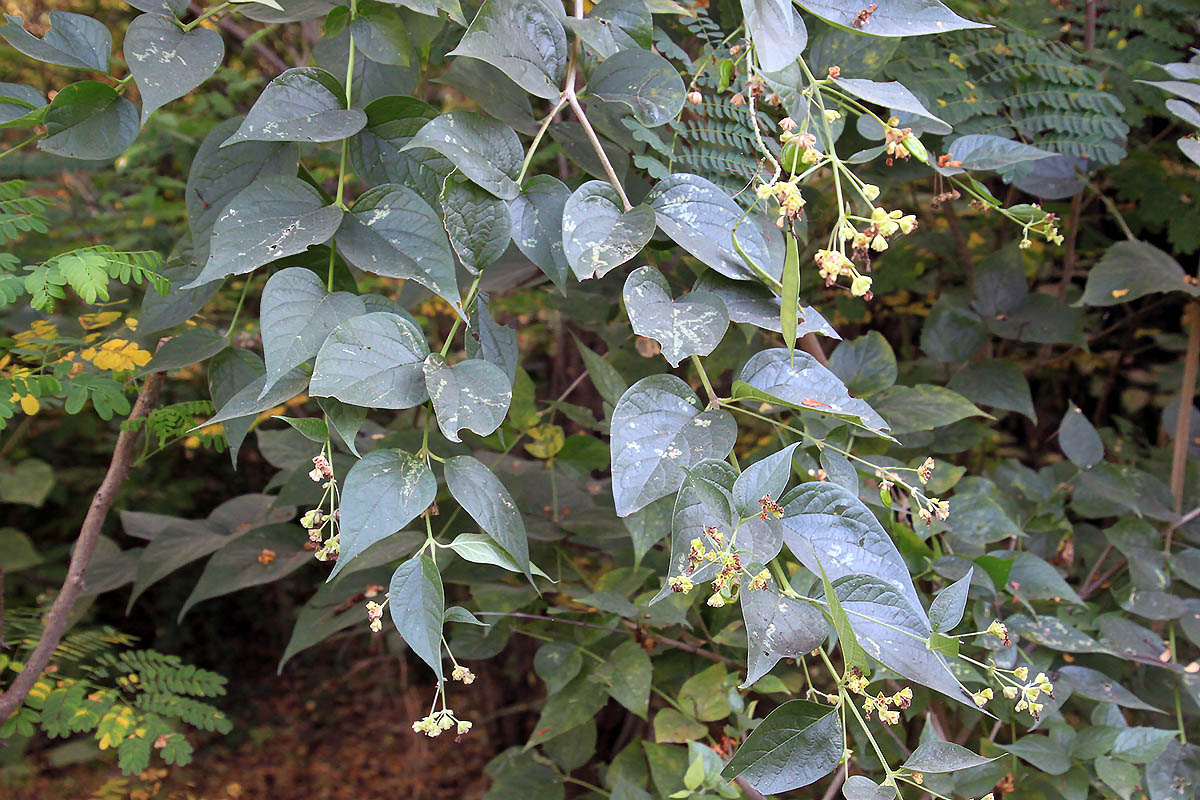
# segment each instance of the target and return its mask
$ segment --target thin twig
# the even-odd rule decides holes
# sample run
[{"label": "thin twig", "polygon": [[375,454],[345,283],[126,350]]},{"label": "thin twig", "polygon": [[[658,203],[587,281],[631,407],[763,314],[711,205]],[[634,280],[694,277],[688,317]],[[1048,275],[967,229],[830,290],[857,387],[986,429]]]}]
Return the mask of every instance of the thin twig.
[{"label": "thin twig", "polygon": [[[1175,501],[1175,513],[1182,513],[1187,460],[1190,441],[1190,424],[1197,387],[1197,372],[1200,360],[1200,303],[1192,302],[1184,309],[1183,320],[1188,332],[1188,339],[1175,426],[1171,478],[1171,491]],[[1170,540],[1168,536],[1166,546],[1169,552]]]},{"label": "thin twig", "polygon": [[[8,719],[22,703],[47,665],[70,624],[71,611],[85,587],[85,579],[104,521],[129,471],[140,430],[140,426],[120,430],[108,470],[92,500],[73,550],[67,575],[47,616],[40,640],[28,658],[22,671],[0,698],[0,720]],[[146,417],[156,404],[165,374],[158,372],[146,377],[128,419],[136,420]]]},{"label": "thin twig", "polygon": [[[601,162],[609,181],[617,192],[623,204],[624,211],[632,210],[632,206],[616,173],[601,143],[576,95],[575,86],[577,71],[577,62],[573,56],[568,69],[563,95],[573,110]],[[584,15],[583,0],[576,0],[574,16],[580,20]]]}]

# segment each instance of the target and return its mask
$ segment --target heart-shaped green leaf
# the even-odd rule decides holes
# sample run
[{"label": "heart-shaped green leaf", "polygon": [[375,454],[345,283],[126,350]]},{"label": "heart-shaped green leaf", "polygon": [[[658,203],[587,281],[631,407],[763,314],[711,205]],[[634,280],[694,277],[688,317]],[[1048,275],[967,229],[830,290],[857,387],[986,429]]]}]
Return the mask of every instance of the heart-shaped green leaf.
[{"label": "heart-shaped green leaf", "polygon": [[224,147],[242,141],[271,141],[326,142],[345,139],[359,132],[366,125],[366,115],[362,110],[346,108],[345,90],[334,76],[325,70],[314,67],[297,67],[285,71],[266,86],[236,132],[225,141]]},{"label": "heart-shaped green leaf", "polygon": [[636,334],[657,340],[662,348],[662,354],[673,367],[677,367],[686,358],[693,355],[704,356],[712,352],[720,342],[729,326],[729,316],[723,301],[716,295],[703,292],[692,292],[677,300],[672,299],[666,279],[658,270],[648,266],[633,271],[626,280],[623,295],[631,326]]},{"label": "heart-shaped green leaf", "polygon": [[309,392],[316,397],[333,397],[343,402],[367,408],[410,408],[424,402],[427,397],[421,363],[429,353],[428,346],[419,327],[411,320],[391,312],[374,312],[346,320],[330,333],[317,355]]},{"label": "heart-shaped green leaf", "polygon": [[436,564],[430,556],[422,554],[403,563],[395,571],[389,585],[388,603],[392,620],[405,643],[432,668],[439,682],[444,679],[440,652],[441,648],[444,608],[444,589]]},{"label": "heart-shaped green leaf", "polygon": [[388,448],[372,451],[354,464],[342,482],[339,534],[340,553],[329,579],[334,578],[356,556],[373,544],[401,530],[430,506],[436,496],[437,482],[425,459],[401,450]]},{"label": "heart-shaped green leaf", "polygon": [[562,6],[551,6],[538,0],[486,0],[456,48],[447,55],[479,59],[493,65],[531,94],[546,99],[556,99],[559,95],[568,55],[568,44],[561,20],[564,16]]},{"label": "heart-shaped green leaf", "polygon": [[625,517],[659,498],[675,492],[683,485],[687,470],[704,459],[722,459],[730,452],[736,437],[736,423],[728,412],[721,410],[703,410],[697,396],[681,379],[670,375],[652,375],[637,382],[624,393],[613,411],[610,438],[613,493],[618,516]]},{"label": "heart-shaped green leaf", "polygon": [[346,292],[326,293],[324,282],[310,270],[293,266],[277,272],[265,283],[260,304],[260,322],[266,373],[264,395],[283,374],[316,356],[330,333],[345,320],[365,314],[366,309],[359,297]]},{"label": "heart-shaped green leaf", "polygon": [[741,776],[755,789],[765,794],[776,794],[808,785],[830,773],[841,762],[843,753],[843,729],[838,709],[803,700],[793,700],[779,706],[760,722],[729,761],[720,775],[728,780]]},{"label": "heart-shaped green leaf", "polygon": [[400,184],[383,184],[361,195],[344,219],[336,237],[337,248],[350,264],[360,269],[389,277],[415,280],[446,300],[459,313],[461,300],[456,279],[454,258],[437,213],[414,191]]},{"label": "heart-shaped green leaf", "polygon": [[618,52],[605,60],[592,74],[588,86],[589,93],[605,101],[622,103],[631,109],[636,120],[649,128],[663,125],[675,118],[683,107],[686,91],[678,71],[663,57],[647,49],[631,48]]},{"label": "heart-shaped green leaf", "polygon": [[578,280],[601,277],[609,271],[636,256],[649,241],[655,230],[655,215],[651,208],[643,204],[623,213],[620,199],[612,185],[602,181],[589,181],[572,193],[564,206],[561,231],[564,253]]},{"label": "heart-shaped green leaf", "polygon": [[520,174],[524,152],[516,133],[504,124],[484,115],[463,111],[456,111],[439,116],[422,127],[401,150],[407,151],[425,148],[439,152],[471,180],[496,196],[511,201],[520,191],[514,179]]},{"label": "heart-shaped green leaf", "polygon": [[123,44],[125,58],[142,97],[141,121],[143,125],[154,110],[177,98],[182,97],[207,80],[221,63],[225,52],[223,39],[217,31],[199,27],[185,33],[171,18],[158,14],[143,14],[129,24]]},{"label": "heart-shaped green leaf", "polygon": [[761,351],[753,356],[742,369],[733,385],[733,397],[751,397],[831,416],[849,421],[878,433],[888,429],[888,423],[864,401],[851,397],[841,380],[807,353],[800,351],[791,353],[782,347]]},{"label": "heart-shaped green leaf", "polygon": [[658,226],[674,241],[698,259],[721,274],[737,280],[757,280],[757,275],[735,250],[732,239],[735,228],[740,246],[758,266],[778,281],[782,273],[782,264],[773,264],[764,237],[752,222],[743,223],[744,213],[724,190],[705,178],[692,174],[680,173],[670,175],[659,182],[646,197],[645,202],[655,210]]},{"label": "heart-shaped green leaf", "polygon": [[244,274],[275,260],[304,252],[309,247],[329,240],[342,221],[343,211],[335,205],[326,206],[316,189],[295,177],[279,176],[259,180],[237,194],[214,222],[209,257],[199,275],[183,288],[194,288],[232,274]]},{"label": "heart-shaped green leaf", "polygon": [[424,361],[423,367],[426,387],[434,408],[438,423],[443,435],[455,442],[460,441],[458,433],[465,428],[483,437],[496,430],[506,416],[512,396],[511,383],[502,370],[494,364],[480,359],[468,359],[451,366],[439,354],[430,354]]}]

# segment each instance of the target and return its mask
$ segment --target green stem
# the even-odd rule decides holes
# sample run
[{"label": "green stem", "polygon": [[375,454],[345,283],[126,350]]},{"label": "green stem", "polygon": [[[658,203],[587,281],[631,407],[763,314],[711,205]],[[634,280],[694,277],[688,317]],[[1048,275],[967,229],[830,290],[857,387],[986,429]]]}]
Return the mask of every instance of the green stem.
[{"label": "green stem", "polygon": [[525,156],[521,170],[515,182],[518,186],[522,185],[533,158],[549,126],[555,117],[569,102],[564,93],[559,99],[555,106],[543,120]]},{"label": "green stem", "polygon": [[250,285],[253,277],[248,275],[245,280],[233,317],[227,330],[225,336],[232,339],[233,333],[247,294]]},{"label": "green stem", "polygon": [[1,153],[0,154],[0,158],[3,158],[8,155],[19,150],[28,145],[41,138],[44,134],[39,133],[33,135]]},{"label": "green stem", "polygon": [[199,24],[230,6],[232,2],[227,1],[205,11],[198,17],[190,22],[180,26],[185,33],[191,31]]},{"label": "green stem", "polygon": [[791,587],[790,581],[778,557],[770,559],[769,566],[781,593],[785,596],[795,599],[800,599],[801,596]]},{"label": "green stem", "polygon": [[699,357],[692,354],[691,359],[693,365],[697,371],[708,396],[710,408],[719,408],[721,404],[704,367]]},{"label": "green stem", "polygon": [[[463,316],[459,313],[455,318],[450,331],[446,339],[440,352],[441,357],[445,357],[463,320]],[[471,305],[477,296],[482,274],[475,277],[475,279],[469,290],[466,298],[463,304],[463,314]]]}]

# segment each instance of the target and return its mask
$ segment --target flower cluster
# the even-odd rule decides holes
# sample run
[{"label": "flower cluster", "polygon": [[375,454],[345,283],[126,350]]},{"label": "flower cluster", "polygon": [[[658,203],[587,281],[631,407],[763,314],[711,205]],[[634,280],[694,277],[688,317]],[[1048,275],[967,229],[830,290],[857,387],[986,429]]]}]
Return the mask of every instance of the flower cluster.
[{"label": "flower cluster", "polygon": [[462,736],[471,730],[473,724],[469,721],[457,719],[454,715],[453,710],[447,708],[438,712],[434,712],[412,724],[413,731],[417,733],[423,733],[432,738],[438,736],[443,732],[455,728],[457,736]]},{"label": "flower cluster", "polygon": [[384,603],[380,603],[373,601],[368,601],[366,604],[367,615],[370,622],[370,630],[377,633],[381,631],[382,627],[382,616],[387,600],[385,599]]},{"label": "flower cluster", "polygon": [[334,479],[334,473],[331,465],[327,458],[323,454],[319,454],[312,459],[315,468],[308,473],[310,478],[315,482],[330,481]]},{"label": "flower cluster", "polygon": [[759,516],[764,522],[771,517],[778,519],[782,517],[784,513],[783,507],[773,500],[768,492],[758,501],[761,509]]},{"label": "flower cluster", "polygon": [[890,696],[879,693],[873,697],[866,693],[869,682],[857,667],[851,667],[844,682],[846,687],[851,693],[863,695],[864,699],[862,705],[866,719],[870,720],[872,713],[877,714],[880,721],[889,725],[899,724],[900,719],[900,710],[907,709],[911,704],[914,695],[910,688],[906,687]]},{"label": "flower cluster", "polygon": [[472,684],[475,680],[476,676],[467,668],[460,665],[456,665],[451,676],[453,680],[462,682],[466,685]]},{"label": "flower cluster", "polygon": [[911,128],[897,128],[898,120],[895,116],[888,120],[884,128],[885,136],[885,151],[887,156],[885,164],[892,166],[896,157],[906,161],[911,155],[909,146],[915,139]]}]

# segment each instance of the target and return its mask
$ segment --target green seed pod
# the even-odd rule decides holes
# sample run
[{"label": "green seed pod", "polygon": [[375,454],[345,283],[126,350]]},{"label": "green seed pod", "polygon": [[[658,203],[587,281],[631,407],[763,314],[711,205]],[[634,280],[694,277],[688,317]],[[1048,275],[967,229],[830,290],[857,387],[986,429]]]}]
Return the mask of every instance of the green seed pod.
[{"label": "green seed pod", "polygon": [[928,163],[928,153],[924,146],[916,136],[909,135],[903,140],[902,144],[912,157],[923,163]]}]

